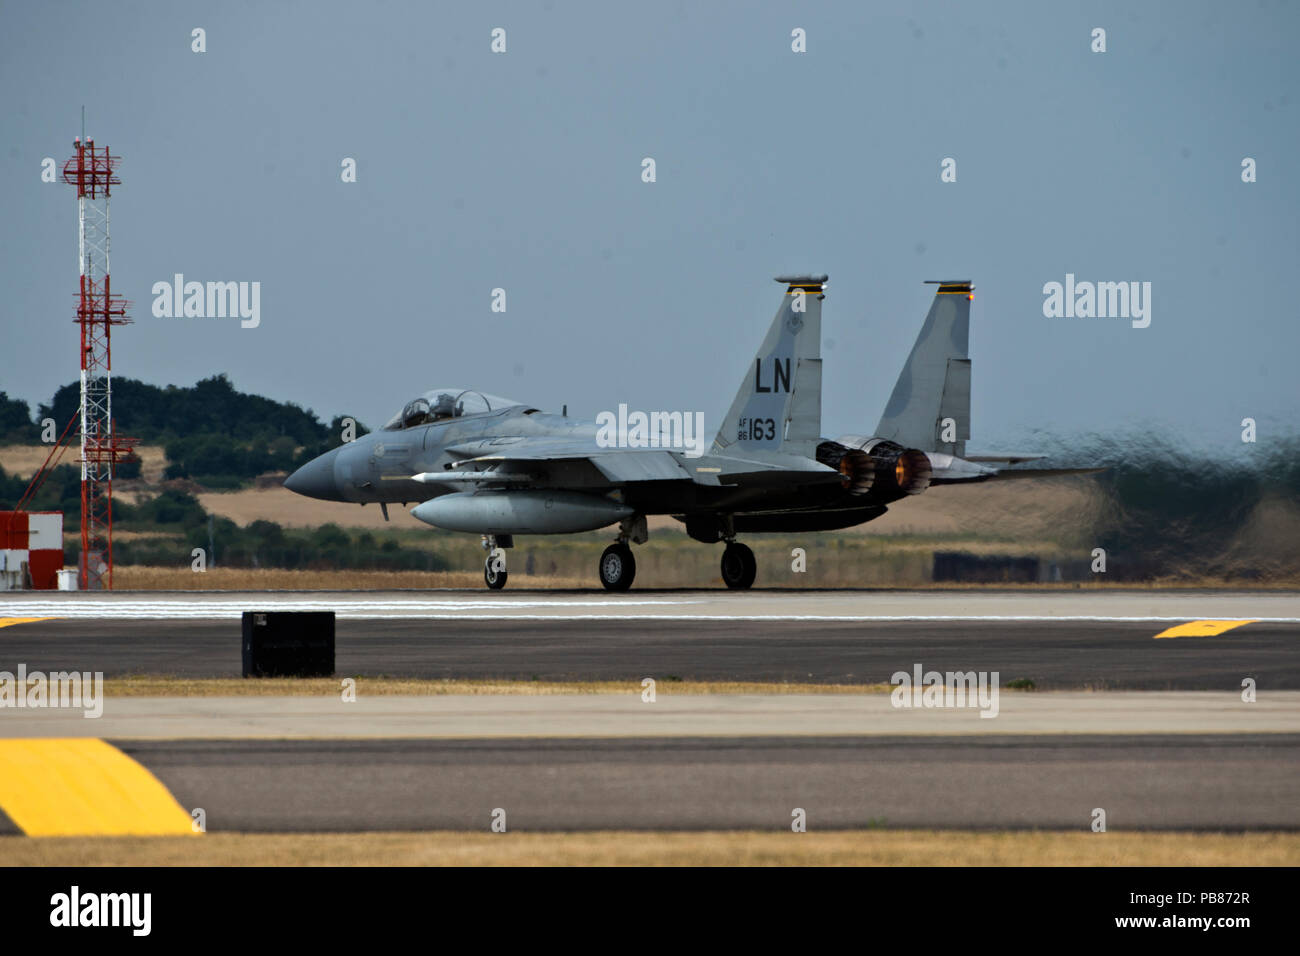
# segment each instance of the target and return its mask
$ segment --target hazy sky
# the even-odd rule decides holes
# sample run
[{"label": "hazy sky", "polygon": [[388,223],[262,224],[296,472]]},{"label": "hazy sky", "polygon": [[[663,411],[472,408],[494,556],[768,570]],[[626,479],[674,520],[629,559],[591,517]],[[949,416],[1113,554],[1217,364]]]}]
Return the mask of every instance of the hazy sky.
[{"label": "hazy sky", "polygon": [[[1300,260],[1300,55],[1300,5],[1293,3],[256,3],[24,3],[0,2],[0,279],[0,389],[36,404],[76,377],[76,200],[71,186],[40,182],[42,159],[66,160],[86,105],[88,133],[124,158],[112,208],[114,286],[134,301],[134,323],[114,336],[115,374],[179,385],[225,371],[239,388],[379,425],[408,398],[434,385],[460,384],[583,416],[614,408],[703,410],[710,432],[718,425],[781,298],[772,276],[793,270],[826,272],[824,434],[871,431],[931,301],[925,279],[972,278],[973,451],[1031,447],[1039,431],[1055,437],[1154,426],[1180,440],[1240,451],[1240,419],[1254,416],[1266,437],[1296,431],[1300,321],[1289,301]],[[189,280],[261,282],[261,324],[252,330],[231,319],[154,318],[152,285],[180,272]],[[1151,282],[1151,320],[1045,318],[1043,284],[1078,280]],[[957,182],[940,182],[941,161],[956,159]],[[1256,160],[1258,182],[1242,183],[1242,158]],[[494,27],[506,30],[507,53],[490,52]],[[357,183],[341,182],[343,158],[356,159]],[[792,53],[792,29],[806,30],[807,53]],[[490,311],[495,287],[506,289],[507,312]],[[191,52],[193,28],[206,30],[206,53]],[[657,182],[642,182],[642,158],[655,159]],[[1106,29],[1106,53],[1091,52],[1095,27]]]}]

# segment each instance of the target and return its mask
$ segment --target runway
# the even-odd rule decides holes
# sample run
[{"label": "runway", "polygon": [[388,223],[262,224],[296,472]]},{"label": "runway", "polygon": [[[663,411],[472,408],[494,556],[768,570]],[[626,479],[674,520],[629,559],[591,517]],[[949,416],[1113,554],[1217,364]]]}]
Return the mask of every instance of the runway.
[{"label": "runway", "polygon": [[[1002,681],[1031,680],[1038,689],[1230,690],[1251,676],[1262,689],[1300,689],[1300,623],[1251,623],[1214,637],[1154,640],[1168,622],[1102,621],[795,621],[521,620],[511,617],[491,621],[399,618],[340,619],[336,627],[336,664],[339,675],[542,680],[638,680],[642,678],[833,683],[886,683],[897,670],[910,671],[918,661],[928,669],[999,671]],[[19,662],[38,670],[102,671],[105,675],[160,674],[190,677],[237,677],[241,674],[240,622],[69,618],[0,626],[0,670],[14,671]]]},{"label": "runway", "polygon": [[[1063,736],[959,739],[936,737],[696,738],[312,741],[248,740],[124,741],[117,744],[158,778],[186,810],[202,807],[209,831],[489,830],[495,811],[504,811],[507,830],[732,829],[789,830],[795,808],[804,809],[809,829],[881,827],[972,828],[1051,828],[1088,832],[1097,808],[1105,810],[1107,829],[1292,829],[1300,825],[1300,804],[1293,798],[1300,765],[1300,735],[1148,737]],[[14,827],[0,819],[0,831]]]}]

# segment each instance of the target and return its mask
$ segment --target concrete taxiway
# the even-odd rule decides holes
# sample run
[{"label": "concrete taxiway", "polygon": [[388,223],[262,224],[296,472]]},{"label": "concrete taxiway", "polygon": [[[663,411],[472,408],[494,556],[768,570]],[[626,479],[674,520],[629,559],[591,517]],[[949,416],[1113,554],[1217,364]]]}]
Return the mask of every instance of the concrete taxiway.
[{"label": "concrete taxiway", "polygon": [[0,714],[0,738],[59,738],[83,736],[138,739],[211,737],[360,739],[383,738],[722,736],[844,736],[1086,734],[1239,734],[1300,733],[1300,692],[1265,692],[1248,704],[1239,693],[1184,692],[1108,693],[1001,691],[993,708],[981,708],[973,698],[963,707],[894,707],[890,693],[838,694],[762,694],[672,695],[668,688],[651,703],[642,700],[640,685],[629,682],[628,694],[368,696],[362,684],[355,702],[344,702],[341,694],[325,697],[108,697],[99,718],[87,718],[76,708],[10,709]]}]

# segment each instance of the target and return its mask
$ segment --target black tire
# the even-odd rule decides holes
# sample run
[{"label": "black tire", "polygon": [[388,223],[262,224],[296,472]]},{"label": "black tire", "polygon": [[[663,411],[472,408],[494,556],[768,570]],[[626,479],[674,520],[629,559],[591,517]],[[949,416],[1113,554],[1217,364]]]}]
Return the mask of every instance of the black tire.
[{"label": "black tire", "polygon": [[756,559],[751,549],[742,543],[734,542],[726,546],[721,561],[721,572],[724,582],[729,589],[750,589],[756,577]]},{"label": "black tire", "polygon": [[636,568],[635,559],[630,548],[625,543],[615,543],[606,548],[601,557],[598,568],[601,582],[606,589],[612,591],[627,591],[631,586],[635,576]]},{"label": "black tire", "polygon": [[506,567],[494,568],[493,556],[489,555],[485,562],[484,571],[484,577],[485,583],[489,589],[498,590],[504,588],[508,577]]}]

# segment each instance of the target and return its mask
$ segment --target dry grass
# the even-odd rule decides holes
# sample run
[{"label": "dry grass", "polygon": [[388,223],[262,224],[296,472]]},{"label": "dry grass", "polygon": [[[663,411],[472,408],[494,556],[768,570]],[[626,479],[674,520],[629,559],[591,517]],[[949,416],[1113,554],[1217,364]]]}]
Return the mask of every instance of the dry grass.
[{"label": "dry grass", "polygon": [[[338,697],[344,675],[333,678],[229,678],[201,679],[155,676],[109,678],[104,681],[104,694],[109,697],[218,697],[251,696]],[[371,678],[357,678],[357,696],[525,695],[532,696],[579,694],[641,694],[640,680],[554,681]],[[721,681],[676,681],[659,679],[656,684],[656,693],[663,696],[717,694],[858,694],[891,692],[888,684],[833,684]]]},{"label": "dry grass", "polygon": [[[44,462],[51,446],[43,445],[12,445],[0,446],[0,465],[7,474],[15,474],[29,479]],[[147,482],[155,483],[161,480],[167,463],[163,446],[141,445],[136,450],[142,461],[141,477]],[[75,434],[72,438],[73,446],[64,451],[60,460],[61,465],[76,462],[78,454]]]},{"label": "dry grass", "polygon": [[208,834],[198,841],[190,837],[29,838],[20,836],[0,837],[0,856],[8,866],[261,866],[265,865],[464,866],[860,865],[883,866],[1294,866],[1300,863],[1300,833],[1188,833],[1009,831],[868,830],[813,832],[652,832],[530,833],[390,832],[343,834]]},{"label": "dry grass", "polygon": [[[184,540],[185,533],[181,531],[174,532],[153,530],[145,531],[127,531],[115,528],[113,538],[115,542],[138,541],[154,541],[167,540],[179,542]],[[65,530],[65,558],[67,552],[77,553],[80,547],[79,530],[77,523],[79,516],[75,514],[65,516],[65,521],[73,522]]]},{"label": "dry grass", "polygon": [[321,501],[301,496],[281,487],[246,489],[228,492],[205,492],[198,495],[199,501],[206,510],[216,516],[229,518],[243,527],[256,520],[274,521],[284,527],[314,528],[330,522],[342,527],[371,530],[410,529],[429,528],[413,517],[399,504],[389,505],[390,521],[385,521],[378,505]]}]

